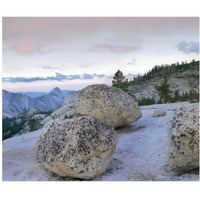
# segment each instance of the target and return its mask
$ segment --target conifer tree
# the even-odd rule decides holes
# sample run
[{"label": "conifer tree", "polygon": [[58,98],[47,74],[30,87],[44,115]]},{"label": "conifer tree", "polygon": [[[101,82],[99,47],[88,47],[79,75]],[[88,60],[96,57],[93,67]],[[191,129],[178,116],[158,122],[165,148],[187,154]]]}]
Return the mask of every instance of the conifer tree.
[{"label": "conifer tree", "polygon": [[170,84],[169,86],[168,82],[166,75],[164,78],[164,82],[159,86],[155,87],[158,92],[159,92],[159,96],[164,100],[164,103],[170,102],[171,98],[171,95],[172,91],[168,88],[170,88]]},{"label": "conifer tree", "polygon": [[113,85],[112,86],[114,87],[121,88],[123,91],[128,92],[129,82],[128,84],[128,79],[126,79],[122,72],[119,70],[115,73],[115,74],[113,78],[113,82],[112,80]]}]

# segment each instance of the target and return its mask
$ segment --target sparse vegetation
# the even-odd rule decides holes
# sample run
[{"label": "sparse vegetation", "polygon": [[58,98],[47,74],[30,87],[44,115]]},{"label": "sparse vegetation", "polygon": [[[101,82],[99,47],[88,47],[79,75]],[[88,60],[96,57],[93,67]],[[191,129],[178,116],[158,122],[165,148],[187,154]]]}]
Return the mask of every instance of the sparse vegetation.
[{"label": "sparse vegetation", "polygon": [[65,118],[66,119],[70,119],[74,118],[74,115],[65,115],[64,119]]},{"label": "sparse vegetation", "polygon": [[[194,71],[199,70],[199,61],[192,60],[190,63],[184,62],[183,61],[180,65],[177,61],[177,63],[172,63],[171,65],[165,64],[158,66],[160,65],[157,65],[150,70],[148,72],[141,76],[141,75],[136,76],[138,77],[134,77],[132,78],[134,79],[129,82],[131,85],[135,85],[139,84],[144,83],[149,80],[156,78],[164,78],[164,76],[167,76],[169,78],[171,75],[176,74],[181,77],[178,78],[185,78],[182,74],[178,74],[188,71]],[[191,77],[197,79],[195,80],[199,80],[199,73],[193,73],[195,74],[190,74]]]},{"label": "sparse vegetation", "polygon": [[156,102],[154,98],[142,98],[142,99],[138,101],[139,106],[145,105],[149,105],[156,104]]},{"label": "sparse vegetation", "polygon": [[164,103],[170,102],[172,97],[171,96],[172,91],[170,89],[170,84],[169,86],[168,81],[166,75],[164,78],[164,82],[159,86],[155,87],[156,89],[159,93],[160,98],[163,99]]},{"label": "sparse vegetation", "polygon": [[40,124],[41,119],[30,119],[36,114],[45,114],[45,116],[51,115],[52,111],[46,111],[48,112],[42,111],[38,111],[38,112],[31,115],[26,114],[29,112],[27,112],[22,114],[16,117],[10,118],[5,118],[2,120],[3,128],[2,140],[4,140],[13,136],[14,135],[18,134],[22,134],[22,132],[31,132],[36,130],[42,127]]},{"label": "sparse vegetation", "polygon": [[[160,91],[159,93],[162,97],[158,100],[157,101],[153,98],[143,98],[138,101],[139,105],[149,105],[157,103],[158,104],[165,103],[167,102],[174,103],[178,101],[182,101],[197,102],[199,101],[199,94],[198,90],[199,80],[199,61],[195,61],[194,58],[189,64],[185,61],[180,63],[179,62],[170,64],[157,65],[153,68],[143,75],[138,75],[137,77],[133,77],[132,81],[128,81],[120,70],[118,70],[115,74],[113,81],[113,86],[121,88],[122,87],[123,89],[123,84],[120,84],[124,82],[125,82],[126,88],[124,91],[128,92],[127,93],[135,98],[134,93],[130,90],[128,90],[129,86],[138,86],[149,83],[149,81],[164,79],[165,75],[169,80],[169,78],[174,76],[179,79],[184,79],[188,80],[189,86],[188,84],[189,89],[186,90],[188,91],[182,91],[180,94],[179,90],[175,91],[173,90],[177,87],[175,86],[168,87],[168,94],[164,94],[166,93]],[[166,87],[168,83],[162,83],[165,85],[160,89],[164,91],[164,87]],[[135,91],[139,92],[137,88],[138,87],[135,87]]]}]

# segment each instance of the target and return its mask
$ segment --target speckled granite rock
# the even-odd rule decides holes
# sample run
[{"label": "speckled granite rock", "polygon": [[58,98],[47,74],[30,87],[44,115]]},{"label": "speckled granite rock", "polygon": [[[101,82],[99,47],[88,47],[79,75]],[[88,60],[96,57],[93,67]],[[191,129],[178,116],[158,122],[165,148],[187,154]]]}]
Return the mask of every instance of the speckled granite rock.
[{"label": "speckled granite rock", "polygon": [[94,118],[89,116],[88,116],[64,120],[53,120],[46,124],[44,128],[43,133],[38,140],[35,150],[35,156],[36,160],[44,166],[44,167],[57,174],[64,177],[71,177],[83,179],[90,179],[95,177],[103,173],[106,169],[111,159],[116,147],[117,141],[117,134],[114,129],[107,125]]},{"label": "speckled granite rock", "polygon": [[84,116],[92,116],[107,124],[112,127],[116,128],[123,127],[139,119],[142,115],[138,105],[131,96],[126,93],[120,89],[115,87],[110,87],[106,85],[90,85],[80,91],[77,95],[75,101],[75,117]]},{"label": "speckled granite rock", "polygon": [[174,113],[174,117],[172,119],[171,118],[168,135],[169,133],[169,154],[168,152],[169,163],[171,170],[176,170],[174,171],[182,172],[197,168],[199,167],[199,115],[199,111],[198,104],[194,105],[189,107],[183,107],[178,110]]},{"label": "speckled granite rock", "polygon": [[167,111],[163,110],[158,109],[160,110],[155,110],[153,114],[153,117],[158,117],[166,115],[166,112]]}]

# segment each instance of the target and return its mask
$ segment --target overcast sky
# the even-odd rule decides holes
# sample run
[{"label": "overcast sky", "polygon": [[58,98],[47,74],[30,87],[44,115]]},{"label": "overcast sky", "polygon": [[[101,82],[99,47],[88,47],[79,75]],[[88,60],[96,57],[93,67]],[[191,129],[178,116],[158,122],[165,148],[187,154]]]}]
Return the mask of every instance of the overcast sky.
[{"label": "overcast sky", "polygon": [[63,18],[58,17],[50,18],[9,18],[3,17],[3,89],[14,92],[23,91],[48,91],[57,86],[62,89],[80,89],[90,84],[100,83],[111,84],[112,78],[115,72],[119,69],[129,78],[140,73],[143,74],[156,65],[165,64],[170,64],[174,62],[189,61],[199,58],[199,23],[198,18],[175,18],[171,17],[165,18],[126,18],[103,18],[71,18],[67,17]]}]

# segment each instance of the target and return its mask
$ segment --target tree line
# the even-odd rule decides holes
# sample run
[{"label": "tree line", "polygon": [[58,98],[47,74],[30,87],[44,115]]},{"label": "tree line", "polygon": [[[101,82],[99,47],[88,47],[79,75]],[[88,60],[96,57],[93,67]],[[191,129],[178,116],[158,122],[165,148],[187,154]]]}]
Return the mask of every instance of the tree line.
[{"label": "tree line", "polygon": [[[178,62],[171,65],[167,65],[155,66],[153,69],[141,76],[140,75],[132,80],[133,81],[128,81],[123,74],[122,71],[118,70],[113,77],[112,86],[119,88],[121,88],[123,91],[128,92],[129,90],[129,86],[134,83],[142,82],[156,76],[162,76],[164,80],[163,81],[159,86],[155,86],[156,91],[157,90],[160,97],[160,100],[156,102],[157,101],[153,98],[143,98],[137,102],[140,105],[146,105],[166,103],[174,103],[178,101],[183,101],[198,102],[199,100],[199,94],[196,90],[192,89],[190,91],[186,91],[180,94],[179,89],[175,91],[173,97],[172,95],[172,91],[170,90],[170,86],[168,82],[167,76],[170,74],[178,72],[182,72],[187,70],[199,67],[199,61],[192,60],[192,62],[188,63],[183,61],[180,65]],[[199,78],[199,77],[198,73],[194,78]]]}]

